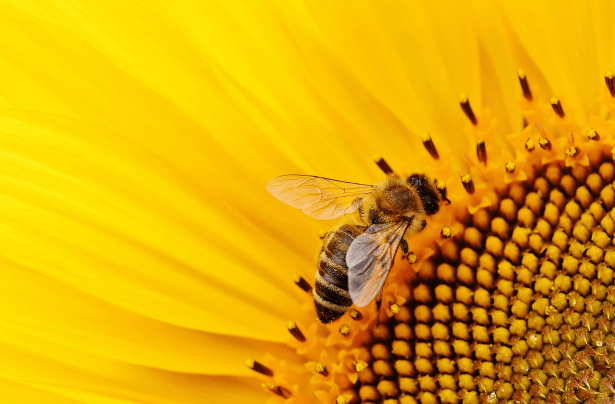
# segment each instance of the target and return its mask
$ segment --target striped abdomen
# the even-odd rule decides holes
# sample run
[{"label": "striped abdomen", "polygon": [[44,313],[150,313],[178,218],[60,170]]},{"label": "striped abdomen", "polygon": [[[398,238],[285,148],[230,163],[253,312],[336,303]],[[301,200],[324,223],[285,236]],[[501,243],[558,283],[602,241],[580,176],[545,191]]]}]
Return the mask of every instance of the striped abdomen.
[{"label": "striped abdomen", "polygon": [[318,318],[322,323],[329,323],[341,317],[352,305],[352,300],[348,291],[348,268],[346,262],[346,255],[349,247],[356,237],[365,232],[366,227],[346,224],[327,234],[320,250],[313,294],[315,306]]}]

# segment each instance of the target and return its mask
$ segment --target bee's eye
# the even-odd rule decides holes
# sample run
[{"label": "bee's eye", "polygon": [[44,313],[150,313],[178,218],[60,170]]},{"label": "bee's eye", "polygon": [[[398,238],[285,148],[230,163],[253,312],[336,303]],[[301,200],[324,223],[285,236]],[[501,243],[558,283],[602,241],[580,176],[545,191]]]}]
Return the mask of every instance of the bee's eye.
[{"label": "bee's eye", "polygon": [[421,195],[422,203],[423,201],[423,206],[425,211],[427,215],[432,215],[438,212],[439,208],[439,204],[430,197],[431,196],[425,195]]}]

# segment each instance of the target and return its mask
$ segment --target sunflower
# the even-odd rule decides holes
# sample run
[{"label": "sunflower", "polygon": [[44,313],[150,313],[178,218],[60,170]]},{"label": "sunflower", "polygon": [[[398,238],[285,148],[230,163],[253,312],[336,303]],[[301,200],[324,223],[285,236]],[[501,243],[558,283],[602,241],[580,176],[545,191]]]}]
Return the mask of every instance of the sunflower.
[{"label": "sunflower", "polygon": [[[614,68],[610,3],[551,2],[307,2],[53,1],[1,2],[0,173],[2,181],[0,220],[3,272],[0,318],[0,398],[10,403],[328,403],[445,404],[511,401],[522,403],[607,402],[613,397],[614,341],[612,335],[615,214],[613,149]],[[268,179],[284,173],[306,173],[373,185],[385,176],[371,160],[375,154],[396,172],[424,172],[443,181],[450,201],[415,240],[410,261],[398,259],[384,293],[381,327],[376,327],[376,308],[353,309],[333,326],[316,323],[310,296],[319,232],[335,224],[317,222],[273,199],[264,189]]]}]

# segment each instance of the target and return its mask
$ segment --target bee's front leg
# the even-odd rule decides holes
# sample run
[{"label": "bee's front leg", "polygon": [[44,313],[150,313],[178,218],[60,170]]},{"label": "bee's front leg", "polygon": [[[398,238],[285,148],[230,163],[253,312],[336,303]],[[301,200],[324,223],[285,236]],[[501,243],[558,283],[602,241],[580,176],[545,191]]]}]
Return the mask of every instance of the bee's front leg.
[{"label": "bee's front leg", "polygon": [[427,225],[427,221],[426,220],[422,220],[420,224],[420,229],[419,227],[418,232],[422,231],[426,226]]}]

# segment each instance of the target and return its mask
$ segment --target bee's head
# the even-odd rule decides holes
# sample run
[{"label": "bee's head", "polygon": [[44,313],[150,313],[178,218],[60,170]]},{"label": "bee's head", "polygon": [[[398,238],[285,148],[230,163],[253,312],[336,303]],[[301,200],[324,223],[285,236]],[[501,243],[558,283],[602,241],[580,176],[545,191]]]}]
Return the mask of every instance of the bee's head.
[{"label": "bee's head", "polygon": [[424,211],[428,215],[432,215],[438,212],[439,208],[439,202],[444,199],[441,194],[438,188],[436,188],[433,182],[424,174],[412,174],[407,178],[407,182],[416,190],[422,203]]}]

